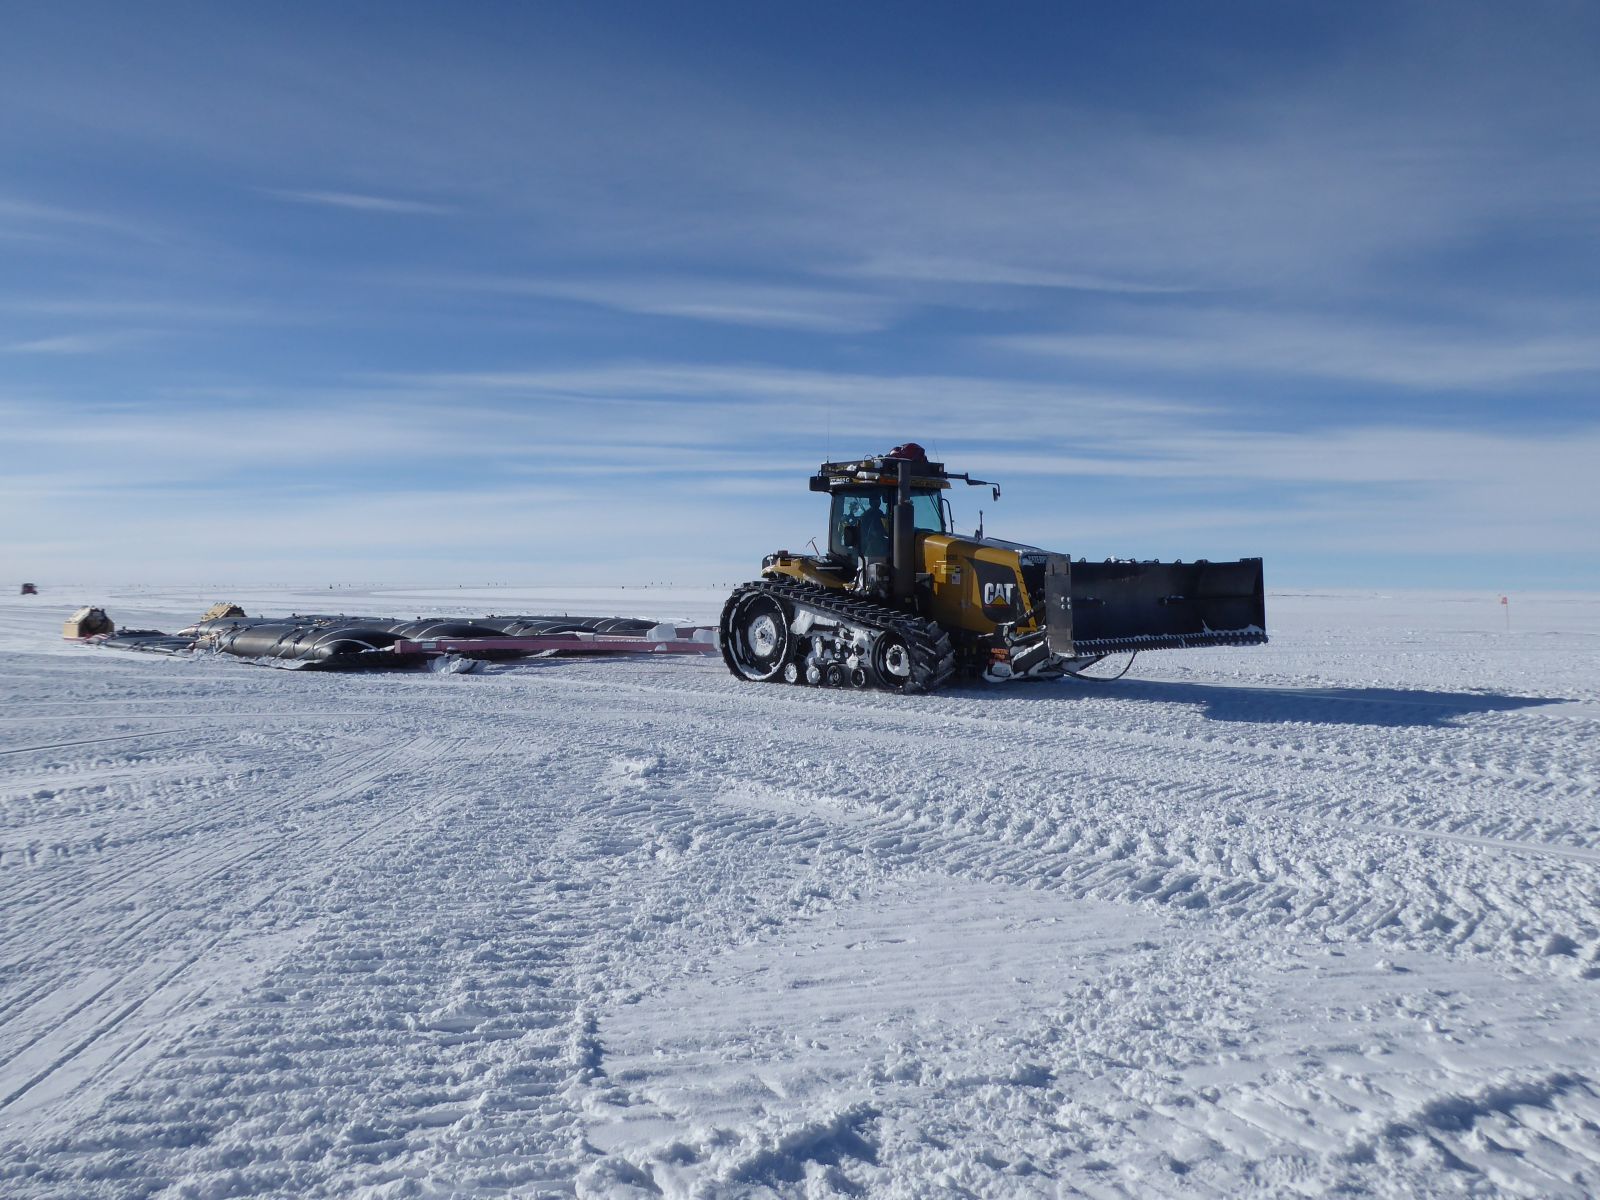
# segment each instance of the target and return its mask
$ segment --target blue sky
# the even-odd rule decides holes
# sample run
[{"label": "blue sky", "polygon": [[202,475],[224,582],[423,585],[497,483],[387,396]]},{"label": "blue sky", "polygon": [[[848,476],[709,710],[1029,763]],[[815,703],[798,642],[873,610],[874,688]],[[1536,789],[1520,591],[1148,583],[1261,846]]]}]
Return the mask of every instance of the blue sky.
[{"label": "blue sky", "polygon": [[[0,43],[0,558],[8,575],[68,580],[709,581],[747,578],[768,549],[797,548],[824,526],[804,477],[820,461],[919,439],[956,467],[1005,482],[989,531],[1090,557],[1266,557],[1270,586],[1600,587],[1600,9],[1586,5],[351,4],[199,5],[22,5]],[[976,521],[976,492],[955,498],[963,524]]]}]

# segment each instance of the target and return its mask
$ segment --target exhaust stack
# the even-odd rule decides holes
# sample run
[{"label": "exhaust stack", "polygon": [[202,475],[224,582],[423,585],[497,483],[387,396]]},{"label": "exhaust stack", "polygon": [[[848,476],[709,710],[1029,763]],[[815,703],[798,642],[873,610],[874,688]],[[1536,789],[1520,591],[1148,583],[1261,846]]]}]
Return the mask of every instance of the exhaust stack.
[{"label": "exhaust stack", "polygon": [[892,544],[892,583],[894,599],[898,602],[910,601],[914,593],[916,572],[914,515],[911,497],[911,461],[901,457],[897,462],[897,494],[893,517]]}]

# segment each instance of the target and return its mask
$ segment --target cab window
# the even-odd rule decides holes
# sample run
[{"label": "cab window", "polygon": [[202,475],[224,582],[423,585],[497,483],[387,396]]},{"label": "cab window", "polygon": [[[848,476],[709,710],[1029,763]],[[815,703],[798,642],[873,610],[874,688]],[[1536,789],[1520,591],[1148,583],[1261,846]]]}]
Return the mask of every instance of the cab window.
[{"label": "cab window", "polygon": [[[831,552],[838,556],[888,557],[891,553],[893,512],[895,493],[893,488],[865,488],[839,489],[833,491],[829,541]],[[929,532],[946,532],[938,490],[922,489],[912,493],[913,524],[916,529]],[[860,530],[859,550],[853,550],[846,545],[844,531],[852,525]]]}]

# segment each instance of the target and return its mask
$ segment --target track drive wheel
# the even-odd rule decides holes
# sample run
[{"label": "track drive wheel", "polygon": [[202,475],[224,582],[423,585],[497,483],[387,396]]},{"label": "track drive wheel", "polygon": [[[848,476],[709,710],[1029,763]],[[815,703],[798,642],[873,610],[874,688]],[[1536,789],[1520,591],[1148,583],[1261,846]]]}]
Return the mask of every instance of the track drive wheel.
[{"label": "track drive wheel", "polygon": [[751,681],[768,681],[780,678],[791,657],[790,613],[787,606],[779,597],[760,591],[754,591],[735,598],[723,612],[723,656],[733,673]]}]

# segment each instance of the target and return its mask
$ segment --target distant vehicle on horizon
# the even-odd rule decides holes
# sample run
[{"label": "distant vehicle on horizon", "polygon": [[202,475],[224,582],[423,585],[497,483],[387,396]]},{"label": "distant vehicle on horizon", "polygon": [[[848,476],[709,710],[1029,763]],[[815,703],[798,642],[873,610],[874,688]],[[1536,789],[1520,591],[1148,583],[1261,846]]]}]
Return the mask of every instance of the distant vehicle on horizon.
[{"label": "distant vehicle on horizon", "polygon": [[20,594],[24,596],[34,595],[38,595],[38,589],[35,584],[26,582],[21,584],[21,590]]}]

